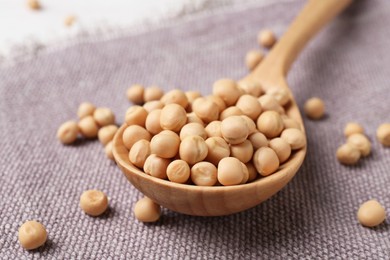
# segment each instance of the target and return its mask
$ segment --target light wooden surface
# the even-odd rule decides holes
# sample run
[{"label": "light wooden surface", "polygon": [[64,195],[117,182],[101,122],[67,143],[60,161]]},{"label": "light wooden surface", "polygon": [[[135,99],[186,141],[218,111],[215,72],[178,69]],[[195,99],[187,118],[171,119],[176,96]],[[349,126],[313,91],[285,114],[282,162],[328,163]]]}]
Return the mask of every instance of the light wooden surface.
[{"label": "light wooden surface", "polygon": [[[203,216],[217,216],[226,215],[242,211],[255,206],[269,198],[285,186],[294,176],[303,162],[306,152],[306,148],[299,150],[293,154],[287,162],[283,164],[276,173],[247,184],[234,186],[223,186],[205,187],[175,183],[149,176],[131,164],[128,158],[128,152],[123,144],[122,137],[123,131],[127,126],[123,125],[114,137],[113,151],[116,162],[130,182],[145,195],[164,207],[185,214]],[[292,63],[308,41],[330,20],[352,2],[352,0],[310,0],[285,34],[274,47],[270,53],[258,67],[247,77],[253,80],[258,80],[266,87],[275,86],[288,88],[285,78]],[[288,115],[298,121],[304,130],[301,116],[294,98],[285,111]]]}]

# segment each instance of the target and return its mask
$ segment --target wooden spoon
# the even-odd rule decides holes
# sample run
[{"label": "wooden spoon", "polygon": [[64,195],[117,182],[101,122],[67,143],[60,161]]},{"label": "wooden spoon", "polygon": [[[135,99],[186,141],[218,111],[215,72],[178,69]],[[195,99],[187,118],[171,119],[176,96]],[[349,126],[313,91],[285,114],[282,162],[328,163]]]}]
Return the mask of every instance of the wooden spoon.
[{"label": "wooden spoon", "polygon": [[[122,135],[127,125],[125,124],[118,130],[113,142],[113,152],[116,162],[127,178],[135,187],[145,195],[164,207],[185,214],[203,216],[215,216],[226,215],[242,211],[255,206],[269,198],[285,186],[293,177],[303,162],[306,152],[306,148],[299,150],[292,155],[288,162],[284,163],[276,173],[244,185],[203,187],[193,185],[179,184],[149,176],[131,164],[128,158],[128,151],[122,142]],[[284,35],[274,47],[262,63],[243,80],[258,80],[265,89],[275,86],[289,90],[286,81],[286,75],[292,63],[308,41],[329,21],[349,5],[353,0],[309,0],[304,8]],[[301,128],[304,132],[303,122],[299,110],[293,97],[289,91],[292,100],[286,109],[286,113],[301,124]]]}]

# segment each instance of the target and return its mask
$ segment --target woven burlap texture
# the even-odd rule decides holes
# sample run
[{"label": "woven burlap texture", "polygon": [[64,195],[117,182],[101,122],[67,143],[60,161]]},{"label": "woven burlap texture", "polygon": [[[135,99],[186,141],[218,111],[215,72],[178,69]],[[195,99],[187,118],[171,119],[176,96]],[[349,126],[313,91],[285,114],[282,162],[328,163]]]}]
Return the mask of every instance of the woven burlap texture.
[{"label": "woven burlap texture", "polygon": [[[57,128],[64,121],[76,118],[77,105],[84,101],[112,108],[121,124],[129,104],[125,96],[126,89],[133,83],[158,84],[166,90],[174,88],[196,89],[205,94],[210,93],[213,81],[224,76],[238,79],[247,73],[243,60],[246,52],[257,47],[256,34],[260,28],[270,27],[280,36],[303,5],[302,1],[291,2],[237,9],[199,17],[149,31],[108,40],[93,39],[61,50],[40,53],[37,57],[0,69],[0,259],[193,259],[390,259],[390,238],[389,227],[386,223],[372,229],[362,227],[357,223],[356,212],[362,202],[375,197],[390,210],[389,186],[390,180],[390,149],[382,147],[374,138],[378,124],[390,120],[390,36],[390,1],[358,1],[311,42],[294,65],[288,79],[289,84],[301,108],[306,99],[313,96],[321,97],[327,105],[327,116],[321,121],[305,120],[308,140],[308,152],[304,164],[291,183],[271,199],[248,211],[225,217],[196,217],[183,215],[164,209],[162,218],[158,223],[145,225],[135,220],[132,211],[134,204],[142,195],[132,187],[114,163],[106,159],[101,144],[96,141],[80,141],[71,146],[63,146],[55,138]],[[342,166],[335,159],[335,150],[344,142],[343,127],[350,120],[361,122],[373,144],[372,155],[353,167]],[[17,240],[17,229],[25,220],[36,219],[47,227],[49,239],[45,246],[32,252],[23,251]],[[111,208],[104,216],[95,218],[85,215],[78,206],[79,197],[85,189],[98,188],[108,194]]]}]

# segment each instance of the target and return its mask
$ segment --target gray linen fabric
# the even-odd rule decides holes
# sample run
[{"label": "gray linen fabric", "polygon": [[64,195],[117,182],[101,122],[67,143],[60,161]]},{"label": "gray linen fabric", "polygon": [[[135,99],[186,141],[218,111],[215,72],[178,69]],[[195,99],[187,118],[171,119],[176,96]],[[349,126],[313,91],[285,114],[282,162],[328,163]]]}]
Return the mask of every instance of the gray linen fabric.
[{"label": "gray linen fabric", "polygon": [[[114,110],[120,123],[129,104],[125,97],[126,88],[132,83],[159,84],[167,90],[175,87],[200,90],[205,94],[210,92],[213,81],[222,77],[241,78],[246,72],[242,59],[248,50],[256,47],[256,33],[260,28],[270,27],[280,35],[302,6],[302,1],[278,3],[199,17],[189,21],[143,33],[111,40],[94,40],[50,53],[44,53],[33,59],[0,69],[0,259],[158,259],[228,259],[259,258],[274,259],[390,259],[390,235],[388,223],[372,229],[360,227],[355,218],[359,204],[375,197],[389,209],[390,149],[383,148],[375,139],[375,129],[381,122],[390,121],[390,85],[389,80],[390,58],[390,2],[383,0],[367,1],[359,1],[321,33],[302,54],[290,73],[289,83],[300,106],[310,96],[320,96],[327,103],[327,117],[320,121],[305,120],[308,139],[308,154],[303,166],[291,183],[271,199],[248,211],[224,217],[192,217],[165,210],[159,223],[145,225],[135,220],[131,209],[142,195],[130,185],[115,164],[106,159],[101,145],[96,141],[80,141],[71,146],[63,146],[55,138],[57,127],[66,120],[75,118],[78,103],[88,100],[99,106],[108,106]],[[335,160],[335,150],[345,141],[342,131],[344,125],[351,120],[361,122],[373,144],[372,156],[364,159],[355,167],[343,167]],[[24,251],[17,242],[17,229],[23,222],[31,219],[39,220],[48,228],[49,240],[45,246],[32,252]],[[100,188],[110,197],[110,209],[104,216],[95,218],[84,215],[78,205],[79,196],[85,189]]]}]

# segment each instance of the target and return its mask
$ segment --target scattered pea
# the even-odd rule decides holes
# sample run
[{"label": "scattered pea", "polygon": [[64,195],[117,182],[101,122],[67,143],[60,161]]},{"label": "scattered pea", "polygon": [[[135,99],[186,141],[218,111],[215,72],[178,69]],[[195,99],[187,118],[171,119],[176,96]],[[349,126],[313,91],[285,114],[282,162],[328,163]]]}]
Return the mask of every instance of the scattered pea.
[{"label": "scattered pea", "polygon": [[78,122],[78,127],[82,135],[87,138],[96,138],[98,133],[99,128],[97,124],[92,116],[87,116],[83,118]]},{"label": "scattered pea", "polygon": [[66,144],[70,144],[76,141],[79,132],[79,128],[76,122],[72,121],[67,121],[60,126],[57,132],[57,137],[60,141],[61,143]]},{"label": "scattered pea", "polygon": [[221,121],[214,121],[210,123],[205,127],[205,130],[207,134],[208,137],[222,137],[221,128]]},{"label": "scattered pea", "polygon": [[192,165],[205,159],[207,155],[208,151],[208,148],[203,138],[199,136],[189,136],[182,140],[180,144],[179,150],[180,158],[181,159],[185,161],[189,164]]},{"label": "scattered pea", "polygon": [[157,100],[153,100],[155,101],[150,101],[146,102],[143,106],[148,113],[149,113],[154,110],[161,109],[165,106],[164,105],[161,101]]},{"label": "scattered pea", "polygon": [[98,216],[104,213],[108,207],[108,199],[106,195],[101,191],[97,190],[88,190],[83,192],[80,198],[80,206],[83,211],[87,214],[93,216]]},{"label": "scattered pea", "polygon": [[87,116],[93,116],[93,114],[96,108],[92,103],[86,102],[82,102],[84,103],[81,103],[78,109],[77,114],[79,118],[80,119],[81,119]]},{"label": "scattered pea", "polygon": [[208,123],[218,119],[219,115],[219,109],[217,104],[211,100],[206,98],[198,98],[193,102],[192,107],[193,111],[203,122]]},{"label": "scattered pea", "polygon": [[353,134],[364,134],[364,128],[359,124],[354,122],[350,122],[345,126],[344,130],[344,134],[347,138],[348,137]]},{"label": "scattered pea", "polygon": [[28,7],[33,10],[37,10],[41,9],[41,5],[39,1],[37,0],[27,0]]},{"label": "scattered pea", "polygon": [[384,123],[379,126],[377,130],[377,139],[385,146],[390,146],[390,123]]},{"label": "scattered pea", "polygon": [[260,31],[258,35],[258,43],[262,46],[266,48],[271,48],[277,42],[276,37],[272,31],[268,29],[266,29],[261,31]]},{"label": "scattered pea", "polygon": [[257,132],[257,128],[256,124],[252,119],[247,116],[243,115],[240,116],[245,120],[245,122],[248,128],[248,135],[250,135],[256,132]]},{"label": "scattered pea", "polygon": [[255,153],[253,158],[253,162],[256,168],[260,175],[265,176],[267,176],[275,172],[279,167],[280,162],[276,153],[274,150],[268,147],[260,147]]},{"label": "scattered pea", "polygon": [[97,124],[101,127],[112,124],[115,124],[115,116],[111,110],[111,109],[103,107],[99,107],[101,108],[97,108],[94,112],[93,117]]},{"label": "scattered pea", "polygon": [[268,145],[268,141],[265,135],[259,132],[256,132],[252,134],[248,137],[248,139],[252,144],[252,145],[256,151],[258,149],[261,147],[267,147]]},{"label": "scattered pea", "polygon": [[72,15],[69,15],[65,17],[64,21],[64,25],[68,27],[70,27],[75,23],[76,19],[76,17]]},{"label": "scattered pea", "polygon": [[145,197],[141,199],[135,204],[134,210],[134,214],[137,219],[142,222],[154,222],[158,221],[161,215],[161,207],[153,201],[150,199],[146,197]]},{"label": "scattered pea", "polygon": [[229,157],[230,155],[230,150],[229,146],[223,138],[219,137],[209,137],[205,142],[207,146],[208,150],[207,156],[206,156],[205,160],[217,166],[219,162],[222,158]]},{"label": "scattered pea", "polygon": [[98,138],[100,142],[104,145],[105,145],[113,139],[118,129],[119,128],[115,125],[108,125],[99,129],[98,134]]},{"label": "scattered pea", "polygon": [[336,156],[340,163],[347,165],[352,165],[357,163],[361,156],[361,154],[359,150],[348,143],[341,146],[337,149]]},{"label": "scattered pea", "polygon": [[279,136],[282,131],[283,131],[284,127],[284,125],[281,117],[280,114],[274,111],[266,111],[261,114],[257,120],[257,126],[258,130],[262,133],[268,138],[273,138]]},{"label": "scattered pea", "polygon": [[231,156],[236,158],[240,160],[241,162],[245,163],[249,162],[252,158],[253,154],[253,147],[250,141],[249,140],[245,140],[243,143],[230,146],[230,151]]},{"label": "scattered pea", "polygon": [[356,133],[358,134],[353,134],[348,137],[346,142],[355,148],[358,149],[363,157],[368,156],[371,152],[371,144],[367,137],[362,134]]},{"label": "scattered pea", "polygon": [[167,176],[170,181],[177,183],[186,183],[188,180],[190,176],[190,168],[187,162],[183,160],[174,160],[168,165],[167,170]]},{"label": "scattered pea", "polygon": [[143,97],[143,101],[146,102],[155,101],[159,101],[164,94],[163,90],[159,87],[157,86],[151,86],[145,89],[144,88]]},{"label": "scattered pea", "polygon": [[275,99],[281,106],[285,106],[290,100],[290,96],[289,92],[286,88],[278,87],[272,87],[268,89],[267,88],[266,94],[271,96],[275,98]]},{"label": "scattered pea", "polygon": [[232,116],[223,120],[221,124],[221,132],[223,137],[228,143],[233,144],[238,144],[242,143],[247,139],[249,131],[248,127],[245,120],[240,116]]},{"label": "scattered pea", "polygon": [[127,125],[138,125],[144,127],[145,127],[145,122],[148,115],[148,114],[147,110],[143,107],[142,106],[134,105],[127,109],[125,116],[125,121]]},{"label": "scattered pea", "polygon": [[191,169],[191,179],[194,184],[200,186],[212,186],[216,184],[217,180],[217,168],[212,163],[206,162],[197,162]]},{"label": "scattered pea", "polygon": [[160,117],[160,124],[163,129],[167,130],[171,130],[175,132],[179,132],[180,130],[185,124],[187,120],[187,115],[185,109],[181,106],[177,104],[173,103],[167,105],[162,109]]},{"label": "scattered pea", "polygon": [[245,63],[248,69],[251,71],[261,62],[264,57],[264,53],[262,51],[258,50],[252,50],[248,52],[245,57]]},{"label": "scattered pea", "polygon": [[226,105],[223,99],[219,96],[214,95],[210,95],[206,97],[206,99],[211,100],[213,102],[218,106],[219,112],[220,113],[226,109]]},{"label": "scattered pea", "polygon": [[286,129],[291,128],[295,128],[299,130],[301,129],[301,128],[298,122],[295,120],[286,116],[287,115],[283,115],[281,116],[283,121],[284,127]]},{"label": "scattered pea", "polygon": [[40,223],[36,221],[27,221],[19,227],[18,234],[18,240],[22,247],[28,250],[32,250],[44,245],[47,239],[47,232],[44,226]]},{"label": "scattered pea", "polygon": [[198,123],[204,126],[205,125],[203,121],[193,112],[189,113],[187,113],[187,124],[192,123]]},{"label": "scattered pea", "polygon": [[185,93],[185,94],[187,98],[189,103],[192,103],[193,102],[198,98],[202,96],[200,92],[196,91],[188,91],[186,92]]},{"label": "scattered pea", "polygon": [[160,124],[161,111],[162,111],[161,109],[157,109],[152,111],[147,115],[145,123],[145,127],[150,133],[155,135],[156,134],[160,133],[163,130]]},{"label": "scattered pea", "polygon": [[169,159],[161,158],[154,154],[150,154],[145,161],[144,166],[143,168],[145,173],[158,178],[163,179],[167,179],[167,174],[166,172],[167,168],[171,161]]},{"label": "scattered pea", "polygon": [[184,108],[184,109],[188,106],[189,102],[187,98],[187,97],[183,91],[178,89],[174,89],[165,94],[161,99],[161,103],[162,101],[165,105],[172,104],[177,104]]},{"label": "scattered pea", "polygon": [[245,164],[247,168],[248,172],[248,178],[247,182],[251,182],[255,180],[256,178],[257,180],[258,174],[258,173],[254,165],[252,164],[254,163],[249,162]]},{"label": "scattered pea", "polygon": [[137,167],[142,169],[144,166],[146,160],[150,155],[151,153],[150,142],[146,140],[140,140],[136,142],[135,142],[133,146],[131,148],[129,152],[129,159],[132,164]]},{"label": "scattered pea", "polygon": [[220,79],[213,84],[213,94],[222,98],[227,106],[231,106],[235,104],[237,101],[241,93],[237,86],[236,82],[230,79]]},{"label": "scattered pea", "polygon": [[259,97],[263,92],[263,90],[260,83],[256,81],[252,80],[245,79],[238,82],[238,84],[239,88],[241,89],[247,94],[251,95],[255,97]]},{"label": "scattered pea", "polygon": [[260,103],[263,111],[275,111],[279,113],[280,114],[284,114],[285,112],[283,108],[275,98],[275,97],[268,94],[266,94],[259,97],[258,100]]},{"label": "scattered pea", "polygon": [[180,139],[178,135],[174,132],[169,130],[165,130],[152,137],[150,144],[151,153],[156,155],[162,158],[166,158],[167,159],[172,158],[178,153],[180,144]]},{"label": "scattered pea", "polygon": [[361,225],[368,227],[374,227],[382,223],[386,219],[386,215],[385,208],[376,200],[369,200],[361,205],[358,210],[357,215],[358,220]]},{"label": "scattered pea", "polygon": [[135,104],[139,105],[144,103],[144,93],[145,89],[144,86],[143,86],[139,84],[135,84],[128,88],[128,89],[126,93],[128,100]]},{"label": "scattered pea", "polygon": [[232,106],[225,109],[225,110],[221,112],[219,120],[220,119],[222,121],[227,118],[233,116],[237,116],[244,115],[243,111],[239,108],[235,106]]},{"label": "scattered pea", "polygon": [[151,136],[149,132],[144,128],[140,126],[136,125],[133,125],[129,126],[124,130],[122,138],[125,146],[129,151],[133,145],[138,141],[144,139],[148,141],[152,140],[151,139]]},{"label": "scattered pea", "polygon": [[320,119],[324,116],[325,110],[325,105],[323,101],[320,98],[314,97],[307,100],[304,105],[304,111],[307,116],[312,119],[316,120]]},{"label": "scattered pea", "polygon": [[113,153],[113,141],[109,141],[111,142],[108,142],[104,148],[105,152],[107,158],[114,161],[115,159]]}]

